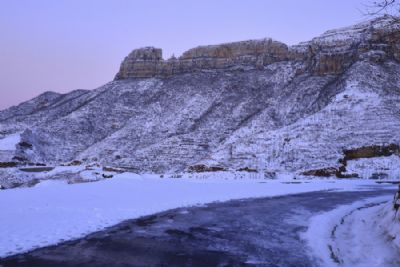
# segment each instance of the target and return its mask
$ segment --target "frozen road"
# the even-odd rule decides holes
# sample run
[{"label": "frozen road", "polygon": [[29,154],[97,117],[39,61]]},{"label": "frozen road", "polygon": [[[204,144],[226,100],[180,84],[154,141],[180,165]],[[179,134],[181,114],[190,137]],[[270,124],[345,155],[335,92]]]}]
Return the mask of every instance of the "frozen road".
[{"label": "frozen road", "polygon": [[307,228],[308,219],[318,213],[331,210],[340,205],[348,204],[371,197],[393,194],[393,190],[384,190],[381,186],[372,191],[348,192],[316,192],[270,198],[239,200],[189,208],[181,208],[125,222],[118,225],[90,235],[85,238],[35,250],[29,253],[14,256],[0,260],[0,267],[46,267],[105,266],[221,266],[316,266],[310,257],[306,246],[300,236]]}]

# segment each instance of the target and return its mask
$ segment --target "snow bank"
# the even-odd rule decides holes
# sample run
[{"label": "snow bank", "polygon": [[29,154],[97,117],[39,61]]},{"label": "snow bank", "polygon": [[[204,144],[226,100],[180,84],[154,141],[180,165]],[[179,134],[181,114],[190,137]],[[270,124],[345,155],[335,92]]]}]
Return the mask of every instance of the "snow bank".
[{"label": "snow bank", "polygon": [[303,237],[307,242],[310,248],[310,252],[320,265],[329,267],[332,266],[361,267],[400,266],[400,248],[399,244],[400,234],[400,222],[395,223],[391,200],[392,196],[381,197],[373,198],[340,207],[332,211],[321,214],[312,218],[309,228]]},{"label": "snow bank", "polygon": [[171,179],[148,175],[144,176],[125,173],[99,182],[75,184],[69,185],[64,182],[56,181],[45,181],[31,188],[12,189],[0,191],[0,257],[22,252],[39,247],[55,244],[64,240],[75,239],[87,234],[118,223],[122,221],[178,207],[244,198],[273,196],[322,190],[358,190],[363,186],[373,185],[372,181],[358,180],[341,181],[329,180],[298,181],[294,184],[278,181],[258,180],[242,179],[244,180],[198,179]]},{"label": "snow bank", "polygon": [[392,244],[397,251],[398,253],[397,255],[400,259],[400,212],[398,212],[396,218],[395,215],[395,210],[394,212],[392,203],[387,203],[379,213],[380,221],[379,219],[380,226],[384,232],[384,234],[388,239],[392,241]]}]

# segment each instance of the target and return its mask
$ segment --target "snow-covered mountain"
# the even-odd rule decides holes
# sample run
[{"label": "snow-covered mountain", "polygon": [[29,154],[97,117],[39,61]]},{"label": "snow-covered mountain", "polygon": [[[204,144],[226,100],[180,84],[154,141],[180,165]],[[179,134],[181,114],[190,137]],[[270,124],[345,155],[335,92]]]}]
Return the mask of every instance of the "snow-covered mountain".
[{"label": "snow-covered mountain", "polygon": [[232,170],[262,168],[268,172],[279,171],[304,172],[318,170],[346,175],[345,151],[361,152],[366,149],[381,151],[389,149],[388,153],[374,153],[351,158],[366,160],[375,156],[391,156],[391,165],[399,163],[400,125],[400,24],[397,18],[385,16],[350,27],[329,31],[307,42],[292,47],[270,39],[256,40],[193,48],[178,58],[162,60],[162,50],[150,47],[135,50],[124,59],[114,81],[94,90],[77,90],[67,94],[45,93],[32,100],[0,112],[0,138],[21,132],[21,141],[13,155],[14,159],[23,162],[58,163],[76,160],[120,167],[136,171],[168,172],[212,168]]}]

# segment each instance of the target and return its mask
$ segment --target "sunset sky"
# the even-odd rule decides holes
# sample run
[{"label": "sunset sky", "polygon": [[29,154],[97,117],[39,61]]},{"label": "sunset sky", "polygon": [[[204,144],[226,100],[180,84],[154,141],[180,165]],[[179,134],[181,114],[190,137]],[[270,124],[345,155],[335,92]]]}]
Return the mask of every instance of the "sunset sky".
[{"label": "sunset sky", "polygon": [[354,24],[366,19],[361,10],[365,9],[366,0],[274,0],[249,0],[243,1],[221,0],[203,0],[199,1],[179,0],[158,1],[101,0],[0,0],[0,110],[30,99],[45,91],[67,92],[76,89],[93,89],[113,79],[123,58],[133,49],[145,46],[155,46],[163,49],[164,59],[174,54],[178,56],[185,50],[200,45],[269,37],[290,44],[306,41],[330,29]]}]

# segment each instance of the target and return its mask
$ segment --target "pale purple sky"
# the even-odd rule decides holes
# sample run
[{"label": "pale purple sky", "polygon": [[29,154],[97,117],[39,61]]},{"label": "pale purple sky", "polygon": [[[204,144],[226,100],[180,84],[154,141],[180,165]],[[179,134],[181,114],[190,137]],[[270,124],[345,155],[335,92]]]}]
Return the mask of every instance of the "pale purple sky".
[{"label": "pale purple sky", "polygon": [[290,44],[308,40],[330,29],[354,24],[366,19],[361,11],[368,0],[208,0],[191,1],[187,0],[58,0],[0,0],[0,110],[30,99],[45,91],[67,92],[76,89],[93,89],[113,79],[122,59],[133,49],[145,46],[155,46],[163,49],[164,59],[174,54],[178,56],[185,50],[200,45],[269,37]]}]

